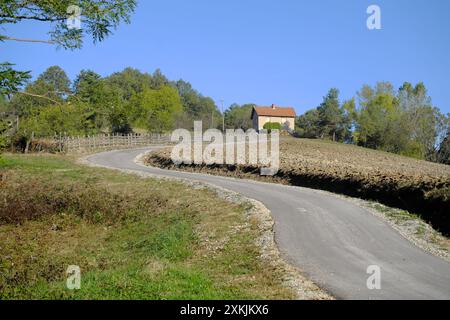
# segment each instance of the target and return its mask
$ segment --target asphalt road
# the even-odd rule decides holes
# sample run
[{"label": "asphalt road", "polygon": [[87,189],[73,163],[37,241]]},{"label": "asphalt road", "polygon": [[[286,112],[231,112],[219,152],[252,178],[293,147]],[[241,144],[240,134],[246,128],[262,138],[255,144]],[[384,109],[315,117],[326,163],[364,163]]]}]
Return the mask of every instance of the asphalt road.
[{"label": "asphalt road", "polygon": [[[135,156],[156,147],[143,149],[115,151],[97,154],[87,158],[90,162],[104,166],[152,173],[164,176],[185,178],[210,183],[239,193],[262,202],[272,213],[275,223],[275,232],[276,242],[283,256],[288,262],[301,268],[309,278],[336,297],[342,299],[450,299],[450,263],[425,252],[413,245],[399,234],[385,222],[350,201],[325,193],[310,189],[200,174],[171,171],[141,166],[134,163]],[[380,266],[381,273],[381,289],[368,290],[366,282],[369,276],[366,269],[372,265]]]}]

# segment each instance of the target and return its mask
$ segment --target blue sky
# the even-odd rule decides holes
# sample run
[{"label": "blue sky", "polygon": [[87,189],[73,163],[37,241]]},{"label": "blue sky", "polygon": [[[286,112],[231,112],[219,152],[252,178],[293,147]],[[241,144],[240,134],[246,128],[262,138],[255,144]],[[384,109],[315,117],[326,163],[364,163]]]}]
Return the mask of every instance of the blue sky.
[{"label": "blue sky", "polygon": [[[104,76],[129,66],[151,73],[158,67],[171,79],[182,78],[191,82],[196,89],[218,101],[223,99],[226,105],[251,102],[266,105],[273,104],[294,106],[299,114],[317,106],[330,87],[338,87],[341,92],[341,99],[352,98],[364,83],[373,84],[381,80],[390,81],[398,88],[405,80],[414,83],[423,80],[436,106],[446,113],[450,111],[450,1],[446,0],[290,0],[221,0],[168,0],[160,1],[140,0],[130,25],[121,25],[117,31],[103,42],[94,46],[88,39],[82,50],[72,51],[57,50],[50,45],[6,42],[0,45],[0,60],[16,63],[19,69],[32,70],[35,77],[51,65],[61,65],[72,79],[82,69],[92,69]],[[1,33],[11,36],[44,39],[49,26],[38,23],[23,23],[16,25],[5,25]],[[366,8],[372,4],[380,5],[382,15],[382,30],[368,30],[366,26]]]}]

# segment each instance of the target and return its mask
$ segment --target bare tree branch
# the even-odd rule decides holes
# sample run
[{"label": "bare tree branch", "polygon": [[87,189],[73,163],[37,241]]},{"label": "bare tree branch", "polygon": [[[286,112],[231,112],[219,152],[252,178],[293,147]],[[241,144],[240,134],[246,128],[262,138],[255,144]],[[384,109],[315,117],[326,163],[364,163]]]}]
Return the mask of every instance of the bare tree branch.
[{"label": "bare tree branch", "polygon": [[56,42],[51,40],[43,40],[29,39],[13,38],[15,37],[1,36],[2,40],[6,40],[22,42],[40,43],[51,44],[56,44]]},{"label": "bare tree branch", "polygon": [[52,18],[44,16],[24,16],[26,15],[19,16],[21,15],[16,16],[0,15],[0,18],[10,19],[14,19],[14,21],[21,20],[35,20],[45,22],[52,22],[59,21],[63,21],[67,18],[62,17],[58,18]]},{"label": "bare tree branch", "polygon": [[21,94],[34,97],[41,98],[48,100],[56,104],[60,104],[62,102],[58,101],[57,101],[46,96],[41,95],[37,94],[33,94],[33,93],[17,91],[13,93],[20,94]]}]

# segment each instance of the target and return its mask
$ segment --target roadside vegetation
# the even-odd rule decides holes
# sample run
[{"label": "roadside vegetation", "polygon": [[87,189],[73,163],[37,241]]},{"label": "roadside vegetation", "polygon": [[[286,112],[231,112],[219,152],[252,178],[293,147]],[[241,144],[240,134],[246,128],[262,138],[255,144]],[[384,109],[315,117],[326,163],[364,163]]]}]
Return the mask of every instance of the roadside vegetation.
[{"label": "roadside vegetation", "polygon": [[407,211],[386,206],[376,202],[365,201],[359,200],[361,201],[360,205],[373,210],[369,210],[384,219],[401,234],[416,245],[424,250],[442,258],[450,262],[450,237],[443,235],[434,229],[422,219],[418,216]]},{"label": "roadside vegetation", "polygon": [[[65,157],[4,155],[0,164],[0,299],[289,299],[295,297],[294,293],[282,285],[280,270],[274,270],[260,259],[261,252],[255,241],[258,237],[259,229],[255,222],[245,220],[246,206],[219,199],[212,191],[191,189],[180,183],[141,178],[104,169],[92,168],[77,165]],[[70,291],[66,287],[66,270],[70,264],[80,266],[82,274],[81,290]]]}]

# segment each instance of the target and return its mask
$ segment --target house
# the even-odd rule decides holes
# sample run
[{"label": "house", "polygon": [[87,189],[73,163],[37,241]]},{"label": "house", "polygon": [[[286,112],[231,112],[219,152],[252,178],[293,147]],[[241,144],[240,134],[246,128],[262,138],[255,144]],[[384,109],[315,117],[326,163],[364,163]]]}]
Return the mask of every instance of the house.
[{"label": "house", "polygon": [[253,109],[251,119],[252,117],[253,128],[258,131],[263,130],[266,123],[280,123],[283,130],[292,131],[295,129],[295,123],[296,113],[294,109],[290,107],[279,107],[273,104],[270,107],[256,106]]}]

